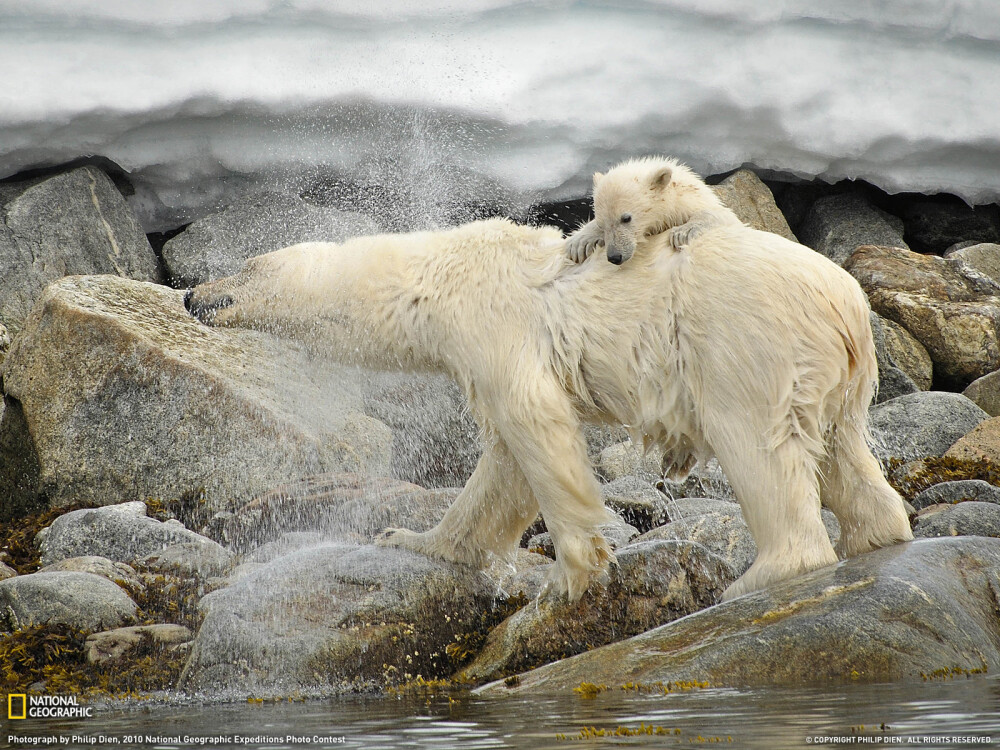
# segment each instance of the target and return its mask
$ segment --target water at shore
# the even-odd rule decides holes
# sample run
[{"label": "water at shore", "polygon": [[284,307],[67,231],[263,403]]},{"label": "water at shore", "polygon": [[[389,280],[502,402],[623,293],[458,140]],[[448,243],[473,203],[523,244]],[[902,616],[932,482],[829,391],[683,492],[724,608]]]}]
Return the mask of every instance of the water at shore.
[{"label": "water at shore", "polygon": [[[941,681],[867,686],[861,685],[795,689],[705,689],[666,695],[626,693],[616,688],[590,698],[572,695],[485,699],[468,695],[392,698],[351,696],[333,699],[275,703],[149,703],[126,707],[98,707],[93,719],[69,721],[8,721],[3,738],[13,747],[33,747],[29,737],[54,738],[63,747],[144,747],[160,750],[191,747],[309,748],[425,748],[430,750],[494,748],[613,747],[667,747],[677,745],[723,744],[742,748],[792,748],[810,745],[860,744],[871,747],[1000,747],[1000,678],[966,678]],[[632,735],[606,736],[622,726]],[[605,736],[586,736],[591,728],[605,731]],[[635,734],[648,726],[654,734]]]}]

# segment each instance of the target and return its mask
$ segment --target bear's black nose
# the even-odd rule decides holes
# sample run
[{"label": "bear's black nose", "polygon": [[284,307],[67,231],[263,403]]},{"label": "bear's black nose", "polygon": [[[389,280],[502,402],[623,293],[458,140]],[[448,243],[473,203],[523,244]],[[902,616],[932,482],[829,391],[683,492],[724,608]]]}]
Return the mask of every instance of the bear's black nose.
[{"label": "bear's black nose", "polygon": [[608,254],[608,261],[615,265],[621,265],[623,262],[623,257],[620,255],[614,255]]},{"label": "bear's black nose", "polygon": [[185,307],[190,314],[204,323],[211,323],[214,318],[217,311],[228,307],[232,305],[234,301],[230,295],[225,295],[212,299],[195,300],[194,295],[194,290],[188,290],[184,296],[184,303]]},{"label": "bear's black nose", "polygon": [[189,312],[191,312],[191,302],[193,295],[193,289],[188,289],[185,294],[183,298],[185,309]]}]

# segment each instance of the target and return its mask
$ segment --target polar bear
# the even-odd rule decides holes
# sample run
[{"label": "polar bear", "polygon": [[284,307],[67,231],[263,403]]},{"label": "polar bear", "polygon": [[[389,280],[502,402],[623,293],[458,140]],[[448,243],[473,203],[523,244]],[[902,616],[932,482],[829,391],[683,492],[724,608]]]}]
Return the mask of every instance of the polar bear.
[{"label": "polar bear", "polygon": [[[759,548],[758,560],[723,595],[730,598],[837,561],[819,515],[821,495],[841,519],[843,552],[853,554],[911,537],[901,500],[885,482],[865,442],[866,409],[875,377],[875,361],[864,296],[850,276],[815,253],[780,238],[721,221],[678,251],[660,234],[638,237],[630,262],[617,267],[596,253],[579,265],[565,255],[562,235],[554,228],[521,226],[494,218],[443,231],[355,238],[341,244],[305,243],[254,258],[237,275],[197,287],[185,296],[186,308],[209,325],[257,328],[296,338],[340,360],[369,367],[446,372],[462,386],[484,434],[484,452],[472,476],[438,525],[425,533],[393,529],[382,542],[478,567],[511,553],[540,508],[551,533],[557,557],[547,589],[576,601],[613,558],[599,527],[608,520],[582,437],[582,421],[624,424],[649,447],[664,451],[677,466],[715,453],[732,482]],[[661,179],[644,189],[684,192],[684,185]],[[702,209],[696,203],[668,217],[679,225]]]}]

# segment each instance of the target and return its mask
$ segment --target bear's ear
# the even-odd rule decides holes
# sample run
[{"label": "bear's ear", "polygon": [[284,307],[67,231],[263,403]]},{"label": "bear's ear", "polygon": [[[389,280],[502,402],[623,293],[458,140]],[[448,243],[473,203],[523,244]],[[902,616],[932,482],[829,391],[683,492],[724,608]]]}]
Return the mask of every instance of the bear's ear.
[{"label": "bear's ear", "polygon": [[595,172],[593,175],[593,183],[595,187],[604,176],[604,174],[599,172]]},{"label": "bear's ear", "polygon": [[665,166],[658,169],[653,175],[651,179],[651,187],[658,190],[666,187],[670,182],[672,175],[672,167],[668,166]]}]

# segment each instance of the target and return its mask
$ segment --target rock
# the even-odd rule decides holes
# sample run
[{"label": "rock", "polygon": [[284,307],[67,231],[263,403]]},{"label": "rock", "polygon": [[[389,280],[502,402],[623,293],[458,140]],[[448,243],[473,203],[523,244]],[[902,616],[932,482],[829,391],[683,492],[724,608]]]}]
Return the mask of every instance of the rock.
[{"label": "rock", "polygon": [[460,492],[459,488],[429,490],[398,480],[343,473],[318,475],[278,486],[246,503],[233,513],[209,525],[208,533],[228,547],[242,553],[279,538],[288,532],[305,531],[320,533],[323,538],[360,543],[371,542],[386,527],[399,527],[421,532],[434,527]]},{"label": "rock", "polygon": [[667,508],[668,512],[667,523],[679,521],[708,513],[720,513],[724,515],[741,512],[740,506],[733,500],[712,498],[687,497],[669,501]]},{"label": "rock", "polygon": [[105,557],[94,555],[86,555],[74,557],[68,557],[40,568],[38,572],[74,571],[98,575],[122,587],[128,591],[137,592],[143,589],[144,585],[134,569],[128,564],[113,561]]},{"label": "rock", "polygon": [[188,691],[227,688],[246,694],[262,690],[274,695],[296,691],[311,694],[347,689],[379,687],[421,675],[427,679],[446,676],[452,668],[444,649],[458,637],[473,631],[494,602],[496,590],[480,572],[397,548],[345,545],[332,545],[298,551],[242,576],[226,588],[209,594],[201,600],[205,616],[179,687]]},{"label": "rock", "polygon": [[[37,474],[31,496],[45,496],[54,507],[79,502],[104,505],[145,497],[176,499],[186,494],[203,494],[210,511],[293,478],[326,471],[386,472],[392,437],[387,427],[361,413],[357,372],[311,358],[302,348],[266,334],[244,330],[217,329],[202,325],[184,310],[181,291],[109,276],[64,278],[48,287],[3,364],[2,377],[7,401],[0,441],[18,445]],[[12,401],[19,403],[24,425],[8,419]],[[11,487],[6,478],[0,497]]]},{"label": "rock", "polygon": [[[0,322],[0,364],[1,366],[11,344],[11,337],[6,327]],[[0,403],[0,414],[2,414],[2,403]]]},{"label": "rock", "polygon": [[920,390],[929,390],[932,384],[933,370],[933,363],[926,349],[904,328],[894,321],[882,318],[885,341],[886,353],[894,365],[900,369],[916,386]]},{"label": "rock", "polygon": [[15,577],[17,573],[15,569],[9,566],[4,563],[0,562],[0,580],[5,580],[9,578]]},{"label": "rock", "polygon": [[510,597],[523,597],[530,602],[538,597],[546,584],[553,562],[552,558],[520,547],[516,552],[513,563],[513,571],[506,574],[490,571],[502,590]]},{"label": "rock", "polygon": [[[329,544],[332,540],[321,532],[310,532],[301,531],[283,533],[273,540],[263,544],[242,556],[243,563],[229,575],[236,575],[236,571],[242,569],[247,565],[258,565],[267,563],[301,549]],[[242,572],[246,572],[245,568]]]},{"label": "rock", "polygon": [[602,486],[602,494],[605,505],[638,531],[643,532],[668,521],[667,509],[668,499],[663,493],[656,489],[655,485],[638,477],[626,476]]},{"label": "rock", "polygon": [[915,538],[966,536],[991,537],[1000,537],[1000,505],[990,502],[966,501],[947,507],[940,512],[917,517],[913,531]]},{"label": "rock", "polygon": [[166,242],[163,248],[163,260],[173,284],[179,287],[189,287],[234,274],[240,270],[246,259],[295,244],[314,241],[341,242],[351,237],[378,233],[378,227],[372,219],[361,214],[317,206],[292,195],[268,191],[263,191],[239,199],[224,210],[195,221],[185,231]]},{"label": "rock", "polygon": [[986,419],[988,415],[972,402],[960,394],[932,391],[912,393],[874,406],[870,409],[870,425],[875,442],[874,449],[876,456],[884,461],[890,458],[905,460],[944,455],[955,442]]},{"label": "rock", "polygon": [[141,502],[131,502],[118,505],[72,511],[61,516],[37,535],[36,540],[40,547],[42,565],[48,565],[73,557],[97,555],[112,561],[130,563],[175,544],[187,542],[211,548],[220,548],[217,543],[186,528],[175,519],[162,522],[146,516],[146,505]]},{"label": "rock", "polygon": [[4,206],[0,230],[0,321],[14,334],[19,333],[23,322],[48,283],[67,275],[90,274],[112,274],[145,281],[159,281],[161,277],[156,257],[131,209],[106,175],[95,167],[83,167],[47,179],[28,188]]},{"label": "rock", "polygon": [[814,203],[806,215],[799,230],[799,240],[842,266],[860,245],[881,245],[909,249],[903,239],[902,223],[871,205],[862,195],[847,193],[821,198]]},{"label": "rock", "polygon": [[1000,211],[994,206],[969,207],[963,200],[950,196],[928,196],[909,201],[901,207],[900,214],[905,223],[907,235],[915,247],[922,252],[942,253],[948,247],[958,242],[974,240],[983,243],[1000,243]]},{"label": "rock", "polygon": [[981,422],[954,443],[946,452],[945,456],[959,459],[972,460],[985,459],[995,464],[1000,464],[1000,417],[992,417]]},{"label": "rock", "polygon": [[1000,416],[1000,369],[975,380],[963,391],[963,395],[970,399],[991,416]]},{"label": "rock", "polygon": [[[990,243],[975,243],[949,251],[945,255],[950,261],[962,264],[978,273],[988,277],[1000,285],[1000,244]],[[969,274],[967,269],[964,274]]]},{"label": "rock", "polygon": [[776,204],[771,190],[750,170],[740,168],[712,189],[725,205],[736,213],[739,219],[753,228],[774,233],[793,241],[798,241],[789,226],[783,214]]},{"label": "rock", "polygon": [[954,387],[964,387],[974,379],[1000,368],[1000,343],[998,337],[1000,322],[1000,287],[985,276],[963,274],[957,264],[935,256],[925,256],[895,247],[862,246],[845,262],[845,268],[855,276],[869,296],[872,308],[880,315],[901,325],[925,347],[934,363],[935,376]]},{"label": "rock", "polygon": [[669,498],[680,498],[691,497],[725,499],[734,499],[734,493],[717,460],[713,458],[705,462],[699,462],[686,479],[680,482],[668,479],[663,479],[656,482],[656,487]]},{"label": "rock", "polygon": [[1000,620],[995,616],[997,577],[1000,572],[1000,540],[966,537],[925,540],[878,550],[707,609],[632,638],[520,675],[518,681],[492,683],[477,691],[486,696],[513,693],[546,695],[568,691],[584,682],[613,687],[629,683],[647,684],[686,681],[708,682],[713,686],[795,686],[841,682],[877,682],[917,679],[947,670],[952,674],[1000,670]]},{"label": "rock", "polygon": [[895,359],[890,355],[887,343],[888,339],[887,332],[889,322],[871,311],[870,317],[873,339],[875,346],[879,380],[875,398],[877,404],[919,390],[917,386],[907,373],[897,366]]},{"label": "rock", "polygon": [[607,586],[592,587],[578,602],[542,600],[522,608],[491,632],[483,649],[472,664],[462,670],[459,677],[477,681],[497,678],[586,651],[601,645],[623,639],[699,610],[714,603],[728,584],[736,577],[730,567],[701,545],[680,541],[657,541],[630,545],[619,551]]},{"label": "rock", "polygon": [[[1,402],[0,415],[0,497],[4,498],[0,506],[0,522],[7,522],[33,512],[43,510],[45,506],[45,498],[39,498],[37,491],[40,466],[23,409],[19,401],[10,397],[4,397]],[[0,387],[2,387],[2,369],[0,369]]]},{"label": "rock", "polygon": [[755,542],[744,520],[739,506],[728,502],[729,508],[680,519],[654,529],[638,537],[635,543],[669,540],[681,540],[700,544],[724,561],[733,570],[734,578],[745,573],[756,557],[757,551]]},{"label": "rock", "polygon": [[627,476],[635,476],[653,480],[661,476],[661,458],[654,453],[645,454],[641,449],[633,445],[630,438],[622,442],[609,446],[601,451],[596,467],[599,473],[609,481],[613,482]]},{"label": "rock", "polygon": [[156,624],[121,628],[95,633],[87,637],[85,644],[87,662],[93,664],[101,664],[119,661],[146,644],[157,646],[168,646],[186,643],[192,640],[193,635],[189,628],[174,624]]},{"label": "rock", "polygon": [[455,383],[445,376],[390,373],[372,373],[364,394],[364,412],[389,426],[393,433],[391,472],[396,478],[429,488],[464,486],[475,467],[481,453],[478,428],[470,415],[465,397]]},{"label": "rock", "polygon": [[9,631],[40,625],[67,625],[73,628],[90,632],[116,627],[134,619],[138,608],[121,588],[103,577],[89,573],[62,571],[28,574],[0,581],[0,626]]},{"label": "rock", "polygon": [[223,575],[235,563],[236,555],[214,542],[208,544],[201,542],[184,542],[171,545],[138,559],[137,564],[144,568],[157,571],[170,573],[184,577],[194,577],[202,579]]},{"label": "rock", "polygon": [[986,502],[1000,504],[1000,488],[981,480],[959,480],[943,482],[932,486],[916,495],[911,502],[912,506],[919,510],[933,505],[945,503],[952,504],[968,501]]}]

